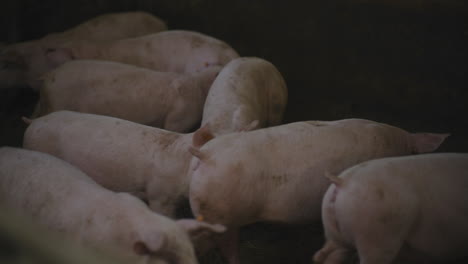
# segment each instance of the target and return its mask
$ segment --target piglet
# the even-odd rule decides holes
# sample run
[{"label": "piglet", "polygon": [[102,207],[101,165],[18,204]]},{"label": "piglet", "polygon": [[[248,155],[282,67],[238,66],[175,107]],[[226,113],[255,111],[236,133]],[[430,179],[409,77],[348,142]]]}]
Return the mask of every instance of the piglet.
[{"label": "piglet", "polygon": [[188,132],[200,122],[206,97],[212,83],[221,68],[217,66],[210,67],[201,72],[188,74],[169,72],[160,72],[117,62],[90,60],[77,60],[65,63],[45,76],[43,86],[40,90],[40,100],[36,108],[35,116],[41,116],[59,110],[68,110],[112,116],[177,132]]},{"label": "piglet", "polygon": [[287,102],[287,89],[285,81],[280,73],[273,64],[263,59],[254,57],[243,57],[232,60],[224,67],[213,83],[208,93],[203,111],[202,126],[206,124],[210,124],[210,130],[216,136],[241,130],[254,121],[255,128],[259,128],[277,125],[281,123],[283,115]]},{"label": "piglet", "polygon": [[20,214],[33,219],[46,228],[60,233],[81,245],[103,250],[113,251],[124,259],[133,260],[128,263],[198,263],[187,232],[199,234],[201,230],[212,232],[222,232],[224,227],[220,225],[214,225],[187,219],[175,221],[150,211],[145,204],[136,198],[126,193],[115,193],[101,187],[81,171],[67,163],[48,154],[16,148],[2,147],[0,151],[0,202],[13,210],[17,210]]},{"label": "piglet", "polygon": [[72,43],[64,46],[51,47],[44,55],[50,67],[45,70],[49,70],[67,61],[75,59],[92,59],[114,61],[133,65],[151,69],[158,71],[164,71],[184,73],[193,73],[202,71],[207,68],[214,65],[223,66],[233,59],[239,57],[236,51],[226,43],[213,37],[198,32],[182,30],[170,30],[144,36],[113,41],[94,42],[84,41]]},{"label": "piglet", "polygon": [[383,157],[434,151],[443,141],[447,135],[443,134],[412,134],[393,126],[362,119],[345,119],[336,121],[319,121],[299,122],[246,132],[223,135],[210,140],[200,148],[193,147],[189,150],[196,157],[192,160],[188,178],[191,178],[189,199],[193,213],[198,217],[212,223],[222,223],[229,229],[224,238],[218,243],[230,263],[238,263],[237,248],[237,231],[239,227],[259,221],[269,221],[289,223],[302,223],[319,222],[321,218],[320,210],[323,196],[329,185],[329,181],[324,177],[326,173],[336,174],[353,165],[368,160]]},{"label": "piglet", "polygon": [[101,15],[91,19],[63,32],[50,34],[38,39],[12,44],[1,49],[0,54],[0,89],[10,88],[14,86],[30,86],[35,90],[39,89],[40,82],[38,79],[46,72],[56,66],[53,60],[49,60],[47,54],[51,52],[51,48],[64,47],[78,41],[86,40],[91,42],[102,41],[112,41],[120,39],[137,37],[166,30],[167,26],[161,19],[145,12],[122,12],[120,13],[112,13]]},{"label": "piglet", "polygon": [[346,170],[337,176],[329,175],[333,183],[325,194],[322,209],[322,216],[327,240],[325,246],[315,254],[314,260],[319,263],[335,264],[348,263],[347,259],[357,251],[360,264],[423,263],[446,263],[468,256],[468,154],[452,153],[438,153],[400,157],[383,158],[362,163]]},{"label": "piglet", "polygon": [[90,19],[74,27],[62,32],[49,34],[40,39],[40,41],[44,41],[48,44],[68,43],[72,41],[82,40],[97,41],[108,41],[136,37],[159,32],[167,30],[167,25],[162,19],[147,12],[139,11],[132,11],[130,12],[120,12],[103,14]]},{"label": "piglet", "polygon": [[24,148],[48,153],[67,161],[79,168],[104,187],[115,191],[131,193],[148,202],[151,209],[164,215],[174,217],[178,208],[188,201],[188,192],[189,180],[186,175],[191,156],[188,150],[192,143],[194,137],[200,146],[211,139],[211,134],[203,132],[208,128],[204,127],[191,134],[182,134],[151,127],[112,117],[66,111],[58,111],[33,120],[25,131],[23,144]]}]

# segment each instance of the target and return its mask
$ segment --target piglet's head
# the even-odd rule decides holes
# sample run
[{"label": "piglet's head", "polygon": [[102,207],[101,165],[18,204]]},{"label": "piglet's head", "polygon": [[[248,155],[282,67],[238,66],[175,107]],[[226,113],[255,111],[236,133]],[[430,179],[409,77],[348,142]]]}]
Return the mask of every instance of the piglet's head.
[{"label": "piglet's head", "polygon": [[71,50],[66,48],[50,48],[42,46],[37,46],[34,50],[27,58],[28,65],[27,76],[27,82],[33,89],[38,90],[42,85],[43,78],[45,74],[56,68],[66,62],[75,58],[73,56]]},{"label": "piglet's head", "polygon": [[411,136],[411,140],[413,153],[419,154],[422,153],[426,153],[435,151],[444,141],[450,134],[427,133],[412,133]]},{"label": "piglet's head", "polygon": [[68,61],[75,59],[75,58],[71,49],[65,48],[48,48],[44,50],[44,51],[47,63],[50,68],[55,68]]}]

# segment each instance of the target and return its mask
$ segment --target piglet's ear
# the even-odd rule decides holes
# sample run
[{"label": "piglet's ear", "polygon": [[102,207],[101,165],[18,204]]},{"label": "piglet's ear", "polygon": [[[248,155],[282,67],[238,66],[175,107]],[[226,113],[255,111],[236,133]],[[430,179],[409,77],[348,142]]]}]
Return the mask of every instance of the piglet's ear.
[{"label": "piglet's ear", "polygon": [[450,134],[425,133],[415,133],[411,134],[413,145],[413,151],[416,153],[426,153],[435,151],[443,142]]},{"label": "piglet's ear", "polygon": [[221,233],[225,232],[226,228],[225,226],[218,224],[210,224],[205,222],[192,219],[182,219],[175,222],[182,227],[186,231],[189,236],[194,248],[197,255],[200,256],[204,255],[208,250],[216,246],[216,239]]},{"label": "piglet's ear", "polygon": [[257,120],[252,121],[250,124],[249,124],[240,129],[239,133],[240,132],[244,132],[253,130],[257,128],[258,128],[259,124],[259,121]]},{"label": "piglet's ear", "polygon": [[205,124],[204,126],[200,128],[193,134],[192,143],[195,148],[199,148],[215,137],[211,132],[210,127],[209,129],[209,124]]},{"label": "piglet's ear", "polygon": [[57,67],[62,64],[66,62],[74,59],[74,56],[71,50],[67,48],[50,48],[45,50],[45,54],[46,60],[49,66],[53,68]]},{"label": "piglet's ear", "polygon": [[164,249],[166,242],[166,238],[164,235],[160,234],[149,236],[148,234],[147,237],[134,243],[133,248],[134,252],[138,255],[148,255],[156,253]]},{"label": "piglet's ear", "polygon": [[222,233],[226,231],[226,227],[220,224],[210,224],[205,222],[192,219],[180,219],[182,220],[177,220],[176,223],[182,227],[187,232],[191,239],[191,240],[195,241],[206,236],[210,236],[210,235],[218,233]]}]

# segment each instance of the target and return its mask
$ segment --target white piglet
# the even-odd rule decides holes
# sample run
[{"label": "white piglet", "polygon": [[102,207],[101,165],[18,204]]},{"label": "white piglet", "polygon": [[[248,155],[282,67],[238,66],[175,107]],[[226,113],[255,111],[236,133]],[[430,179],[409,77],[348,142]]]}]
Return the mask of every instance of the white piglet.
[{"label": "white piglet", "polygon": [[66,111],[58,111],[33,120],[25,132],[23,146],[28,149],[49,153],[69,162],[83,171],[101,185],[114,191],[129,192],[148,202],[151,209],[168,216],[174,217],[177,209],[188,199],[188,186],[190,181],[187,177],[187,170],[192,156],[188,150],[191,146],[193,137],[200,138],[200,145],[211,138],[204,136],[206,128],[202,128],[191,134],[182,134],[151,127],[112,117]]},{"label": "white piglet", "polygon": [[214,225],[187,219],[175,221],[150,211],[145,204],[136,198],[126,193],[115,193],[101,187],[81,171],[67,163],[48,154],[22,149],[3,147],[0,151],[0,204],[17,211],[22,215],[33,219],[46,228],[60,233],[81,245],[112,252],[125,259],[133,261],[129,263],[177,263],[181,264],[190,263],[198,263],[188,233],[197,234],[201,232],[222,232],[224,227],[220,225]]},{"label": "white piglet", "polygon": [[188,74],[169,72],[161,72],[126,64],[108,61],[86,60],[74,60],[66,63],[46,74],[40,92],[40,98],[34,116],[41,116],[59,110],[67,110],[112,116],[177,132],[187,132],[195,127],[200,122],[206,97],[212,83],[221,68],[217,66],[210,67],[201,72]]},{"label": "white piglet", "polygon": [[362,163],[346,170],[337,176],[330,176],[334,183],[329,188],[323,200],[322,215],[327,240],[325,246],[315,254],[314,260],[319,263],[333,264],[348,263],[349,258],[357,251],[360,264],[423,263],[447,263],[451,261],[464,264],[468,258],[468,154],[454,153],[437,153],[402,157],[384,158]]},{"label": "white piglet", "polygon": [[39,40],[49,42],[48,44],[68,43],[72,41],[86,40],[93,41],[107,41],[142,36],[159,32],[164,31],[168,29],[166,23],[158,17],[150,13],[141,11],[133,11],[129,12],[120,12],[103,14],[90,19],[74,27],[62,32],[49,34]]},{"label": "white piglet", "polygon": [[49,64],[57,66],[67,61],[75,59],[90,59],[114,61],[133,65],[151,69],[158,71],[164,71],[184,73],[193,73],[202,71],[208,67],[213,66],[223,66],[233,59],[239,57],[236,51],[226,43],[213,37],[198,32],[182,30],[170,30],[144,36],[113,41],[99,42],[100,43],[83,41],[70,44],[64,47],[53,47],[47,52],[46,57]]},{"label": "white piglet", "polygon": [[382,157],[404,155],[434,151],[448,135],[438,134],[412,134],[393,126],[362,119],[345,119],[336,121],[319,121],[299,122],[247,132],[227,134],[213,139],[200,148],[191,148],[191,152],[196,158],[192,160],[189,171],[190,185],[190,203],[194,214],[208,222],[225,224],[228,230],[220,246],[230,263],[238,263],[236,246],[238,227],[259,221],[269,221],[291,223],[320,222],[322,197],[330,184],[325,176],[327,173],[336,174],[351,166],[364,161]]},{"label": "white piglet", "polygon": [[285,81],[280,73],[273,64],[261,58],[249,57],[243,57],[232,60],[225,66],[216,78],[211,87],[206,100],[203,112],[202,125],[209,124],[211,132],[216,136],[241,130],[253,122],[259,128],[277,125],[281,123],[287,102],[288,93]]},{"label": "white piglet", "polygon": [[0,52],[0,89],[4,89],[16,86],[28,85],[37,90],[40,86],[39,78],[47,71],[57,66],[55,62],[49,59],[48,55],[52,48],[65,47],[71,43],[86,40],[91,42],[114,41],[119,39],[132,38],[167,30],[166,24],[159,18],[145,12],[122,12],[120,13],[111,13],[98,16],[93,18],[63,32],[50,34],[38,39],[13,44],[3,47]]}]

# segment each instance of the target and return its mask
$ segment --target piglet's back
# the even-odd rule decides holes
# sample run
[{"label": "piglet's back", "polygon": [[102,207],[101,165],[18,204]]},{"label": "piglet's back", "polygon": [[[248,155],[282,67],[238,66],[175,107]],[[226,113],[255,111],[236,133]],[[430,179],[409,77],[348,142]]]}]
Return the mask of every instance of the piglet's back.
[{"label": "piglet's back", "polygon": [[21,211],[26,211],[30,212],[32,216],[38,216],[39,219],[47,218],[47,222],[53,222],[60,224],[58,219],[65,219],[59,215],[63,212],[48,209],[55,208],[59,208],[63,206],[73,206],[72,204],[68,204],[71,196],[75,195],[79,202],[79,195],[85,195],[91,193],[93,189],[102,189],[105,193],[105,190],[99,186],[85,174],[76,168],[66,162],[47,154],[39,152],[21,149],[6,147],[0,148],[0,201],[6,206]]}]

